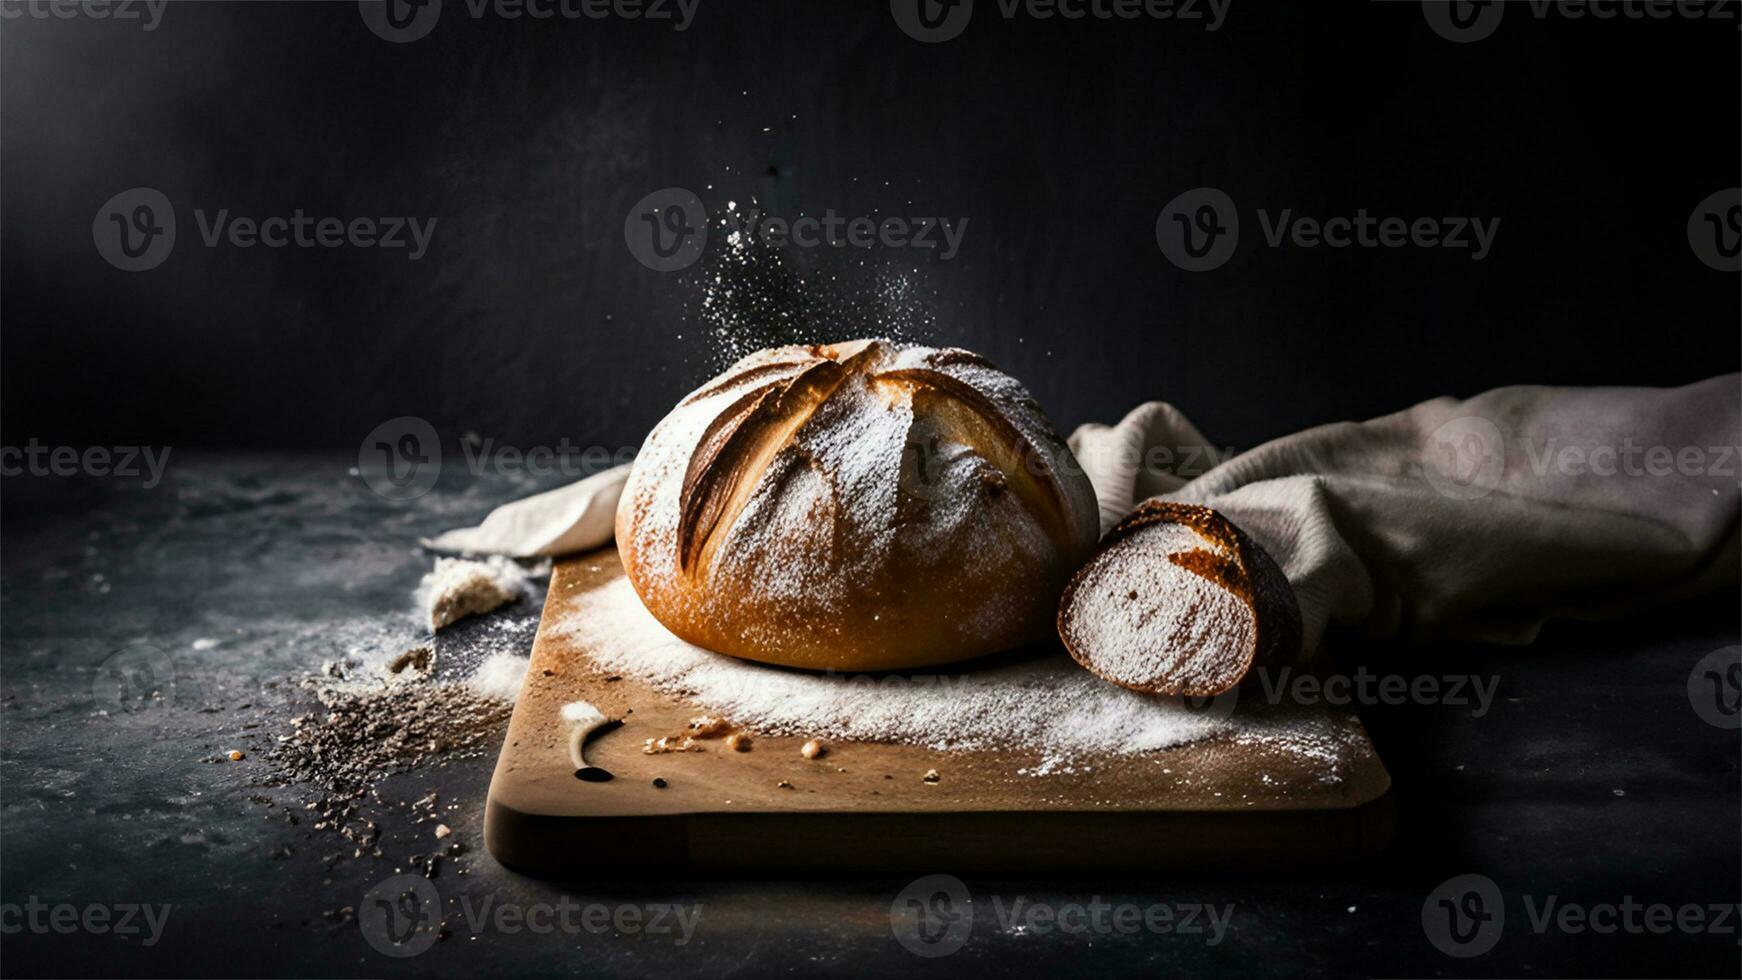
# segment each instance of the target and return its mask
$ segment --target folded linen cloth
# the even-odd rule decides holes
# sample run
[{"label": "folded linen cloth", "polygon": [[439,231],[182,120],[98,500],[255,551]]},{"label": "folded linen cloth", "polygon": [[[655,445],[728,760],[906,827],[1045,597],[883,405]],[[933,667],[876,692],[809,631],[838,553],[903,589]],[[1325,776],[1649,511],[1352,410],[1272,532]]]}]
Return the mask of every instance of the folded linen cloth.
[{"label": "folded linen cloth", "polygon": [[1254,538],[1280,564],[1301,606],[1304,649],[1314,650],[1328,624],[1352,628],[1377,638],[1529,642],[1551,617],[1595,618],[1631,612],[1738,585],[1739,462],[1742,439],[1742,375],[1729,375],[1675,389],[1508,387],[1461,401],[1442,397],[1369,422],[1331,424],[1288,435],[1231,458],[1188,481],[1171,478],[1164,462],[1213,452],[1199,432],[1170,406],[1150,402],[1113,427],[1083,425],[1070,442],[1097,490],[1104,530],[1147,497],[1210,506]]},{"label": "folded linen cloth", "polygon": [[524,558],[553,556],[594,549],[612,541],[616,507],[632,464],[621,464],[573,483],[495,508],[479,526],[450,530],[434,538],[420,540],[425,547],[438,551],[474,554],[496,554]]},{"label": "folded linen cloth", "polygon": [[[1184,415],[1167,403],[1147,402],[1114,426],[1082,425],[1069,441],[1097,493],[1103,531],[1150,497],[1211,506],[1255,539],[1281,566],[1301,605],[1304,647],[1315,648],[1328,624],[1356,629],[1374,637],[1529,642],[1548,618],[1612,616],[1738,585],[1739,447],[1742,443],[1742,376],[1729,375],[1675,389],[1508,387],[1461,401],[1442,397],[1369,422],[1331,424],[1293,434],[1225,459]],[[533,557],[589,550],[611,541],[615,508],[629,468],[626,464],[566,486],[499,507],[478,527],[453,530],[422,543],[434,550]]]}]

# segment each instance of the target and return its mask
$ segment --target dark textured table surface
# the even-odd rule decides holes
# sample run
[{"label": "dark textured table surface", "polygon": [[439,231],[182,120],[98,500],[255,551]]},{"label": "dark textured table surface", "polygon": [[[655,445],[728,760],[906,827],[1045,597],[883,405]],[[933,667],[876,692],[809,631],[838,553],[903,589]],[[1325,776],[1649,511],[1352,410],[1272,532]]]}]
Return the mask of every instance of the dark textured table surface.
[{"label": "dark textured table surface", "polygon": [[[431,562],[416,537],[479,518],[495,503],[561,481],[451,467],[433,493],[407,504],[374,496],[340,456],[176,456],[161,484],[9,478],[5,486],[0,697],[0,903],[5,904],[0,968],[6,975],[375,976],[420,973],[714,974],[1146,970],[1171,974],[1534,975],[1738,975],[1742,967],[1734,905],[1742,895],[1742,734],[1706,723],[1690,705],[1689,674],[1704,655],[1739,642],[1736,596],[1617,624],[1556,626],[1531,648],[1394,649],[1343,642],[1341,666],[1408,675],[1476,674],[1499,682],[1490,711],[1439,703],[1359,707],[1394,778],[1399,824],[1396,842],[1377,862],[1315,873],[1036,878],[968,876],[972,930],[953,955],[921,959],[896,940],[891,905],[912,876],[843,880],[533,880],[502,870],[481,848],[481,816],[494,754],[392,776],[381,790],[390,803],[434,792],[464,852],[434,878],[452,933],[421,955],[382,956],[344,913],[413,853],[430,851],[429,824],[383,819],[383,858],[354,858],[299,815],[307,788],[271,784],[265,752],[307,697],[290,679],[353,651],[401,650],[421,637],[410,593]],[[1204,903],[1232,910],[1223,937],[1110,928],[1068,932],[1004,921],[1017,900],[1053,906]],[[1430,943],[1422,916],[1436,885],[1461,874],[1484,874],[1500,888],[1505,918],[1499,941],[1484,955],[1453,959]],[[1533,921],[1551,895],[1562,906],[1732,906],[1725,932],[1639,929],[1600,933]],[[485,901],[527,909],[565,902],[580,908],[700,907],[692,935],[656,934],[574,913],[575,930],[541,932],[493,917],[473,928]],[[531,599],[439,641],[441,664],[462,666],[485,643],[529,650],[537,602]],[[157,939],[73,926],[53,906],[120,908],[126,902],[170,907]],[[157,663],[169,676],[157,701],[118,696],[107,682],[117,658]],[[243,763],[206,761],[233,747],[250,753]]]}]

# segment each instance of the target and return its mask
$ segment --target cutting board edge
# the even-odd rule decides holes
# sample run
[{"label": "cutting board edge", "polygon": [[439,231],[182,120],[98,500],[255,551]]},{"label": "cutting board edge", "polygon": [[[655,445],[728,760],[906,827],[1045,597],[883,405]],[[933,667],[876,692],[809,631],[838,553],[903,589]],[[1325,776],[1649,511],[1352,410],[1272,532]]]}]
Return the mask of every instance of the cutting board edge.
[{"label": "cutting board edge", "polygon": [[640,874],[755,873],[772,875],[802,873],[984,872],[1185,871],[1274,871],[1339,866],[1371,860],[1384,853],[1395,831],[1396,803],[1391,789],[1352,808],[1248,812],[1135,810],[1050,812],[1043,822],[1027,811],[885,812],[717,812],[646,816],[557,816],[524,813],[492,797],[486,809],[485,842],[494,859],[512,870],[544,878],[571,878],[624,870]]}]

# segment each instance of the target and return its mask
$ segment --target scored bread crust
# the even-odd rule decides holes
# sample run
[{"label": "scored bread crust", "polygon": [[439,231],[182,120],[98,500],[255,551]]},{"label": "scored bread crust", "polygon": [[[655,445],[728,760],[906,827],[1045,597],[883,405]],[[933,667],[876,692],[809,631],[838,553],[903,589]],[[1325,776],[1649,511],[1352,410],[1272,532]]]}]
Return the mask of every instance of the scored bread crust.
[{"label": "scored bread crust", "polygon": [[[1211,507],[1149,499],[1103,536],[1093,558],[1075,573],[1063,592],[1057,615],[1057,634],[1073,657],[1089,671],[1122,686],[1152,694],[1193,697],[1214,697],[1237,686],[1254,664],[1277,663],[1297,657],[1302,643],[1300,610],[1291,586],[1273,558],[1244,532]],[[1166,567],[1113,568],[1118,563],[1135,561],[1128,547],[1139,535],[1164,533],[1168,528],[1185,529],[1194,537],[1191,546],[1170,549],[1165,561],[1219,591],[1208,598],[1220,601],[1224,615],[1216,616],[1202,594],[1188,595]],[[1134,571],[1143,584],[1123,597],[1107,594],[1119,572]],[[1093,599],[1105,604],[1130,603],[1130,609],[1108,620],[1095,617],[1086,608]],[[1236,618],[1224,614],[1229,600],[1244,612]],[[1165,634],[1166,642],[1145,642]],[[1160,594],[1171,587],[1176,595]]]},{"label": "scored bread crust", "polygon": [[769,663],[817,669],[882,670],[928,666],[1004,650],[1049,637],[1060,589],[1095,546],[1097,513],[1093,490],[1069,449],[1022,386],[975,354],[874,340],[768,349],[746,357],[686,397],[650,434],[627,481],[616,517],[617,541],[627,577],[649,611],[675,635],[707,649]]}]

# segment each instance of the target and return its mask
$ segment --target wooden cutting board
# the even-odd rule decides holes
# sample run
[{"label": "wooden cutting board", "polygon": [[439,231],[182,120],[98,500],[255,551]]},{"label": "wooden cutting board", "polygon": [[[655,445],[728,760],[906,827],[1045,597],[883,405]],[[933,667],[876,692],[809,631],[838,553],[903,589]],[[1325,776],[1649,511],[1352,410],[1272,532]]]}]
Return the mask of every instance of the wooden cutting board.
[{"label": "wooden cutting board", "polygon": [[[573,598],[623,575],[615,550],[609,548],[556,564],[527,674],[490,787],[485,832],[487,847],[506,866],[535,875],[570,877],[609,871],[887,871],[1105,870],[1298,867],[1348,861],[1376,853],[1391,836],[1390,779],[1356,718],[1345,709],[1277,707],[1244,697],[1233,713],[1234,732],[1158,752],[1084,760],[1043,776],[1021,773],[1042,762],[1034,751],[947,752],[907,745],[833,742],[820,760],[801,757],[802,738],[756,736],[750,752],[733,752],[719,740],[703,741],[704,751],[647,755],[645,739],[682,733],[701,709],[627,676],[608,674],[591,663],[587,629],[560,634],[553,626]],[[1242,735],[1242,725],[1279,722],[1279,713],[1322,714],[1353,745],[1329,777],[1322,758]],[[578,780],[561,707],[581,699],[625,723],[588,743],[585,760],[614,774],[606,783]]]}]

